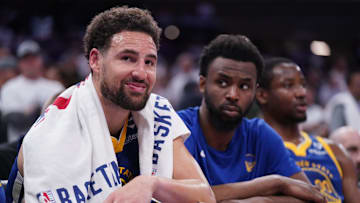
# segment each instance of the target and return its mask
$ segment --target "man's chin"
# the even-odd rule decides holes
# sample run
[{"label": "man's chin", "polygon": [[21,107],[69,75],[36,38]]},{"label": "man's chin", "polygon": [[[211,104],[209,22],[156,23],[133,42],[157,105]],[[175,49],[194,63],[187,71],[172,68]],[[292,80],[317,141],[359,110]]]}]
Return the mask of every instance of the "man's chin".
[{"label": "man's chin", "polygon": [[145,95],[139,96],[129,96],[128,94],[128,104],[127,109],[132,110],[139,111],[137,110],[142,110],[145,106],[149,97]]}]

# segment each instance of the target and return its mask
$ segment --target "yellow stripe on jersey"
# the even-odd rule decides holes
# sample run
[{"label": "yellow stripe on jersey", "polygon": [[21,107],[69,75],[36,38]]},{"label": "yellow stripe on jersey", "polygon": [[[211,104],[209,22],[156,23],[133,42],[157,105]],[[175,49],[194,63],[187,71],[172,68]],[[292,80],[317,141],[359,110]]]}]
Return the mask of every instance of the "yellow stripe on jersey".
[{"label": "yellow stripe on jersey", "polygon": [[120,135],[119,140],[114,137],[111,136],[113,146],[115,153],[117,153],[123,151],[124,144],[125,142],[127,132],[128,120],[128,118],[125,122],[124,126],[123,127]]},{"label": "yellow stripe on jersey", "polygon": [[306,150],[310,147],[312,142],[310,138],[305,132],[301,132],[302,136],[304,139],[304,141],[297,146],[293,143],[284,141],[286,142],[283,143],[285,144],[286,148],[290,149],[296,156],[300,156],[305,157],[307,156]]},{"label": "yellow stripe on jersey", "polygon": [[331,158],[336,166],[338,171],[339,171],[340,176],[343,177],[342,169],[341,169],[340,165],[337,160],[333,152],[330,147],[322,138],[317,136],[316,138],[319,142],[320,143],[322,144],[324,148],[327,152],[328,154]]}]

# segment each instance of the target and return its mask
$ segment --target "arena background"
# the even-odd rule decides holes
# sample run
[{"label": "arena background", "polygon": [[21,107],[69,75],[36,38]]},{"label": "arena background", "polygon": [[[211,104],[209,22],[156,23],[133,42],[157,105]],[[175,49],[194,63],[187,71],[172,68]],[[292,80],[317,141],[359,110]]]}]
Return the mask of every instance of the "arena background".
[{"label": "arena background", "polygon": [[[130,0],[124,1],[104,0],[100,1],[90,0],[86,1],[64,0],[33,1],[21,0],[3,0],[0,4],[0,47],[7,47],[15,56],[16,48],[24,39],[32,38],[38,41],[46,54],[48,65],[59,63],[76,54],[81,54],[82,48],[82,39],[86,26],[95,14],[114,6],[126,5],[149,9],[164,30],[161,42],[160,55],[161,62],[166,68],[168,72],[174,72],[176,59],[182,52],[189,52],[197,59],[203,46],[220,33],[233,33],[246,35],[256,44],[264,56],[282,56],[289,57],[302,66],[305,73],[314,77],[312,86],[319,87],[327,78],[327,74],[332,67],[333,59],[339,56],[345,56],[348,68],[357,68],[360,61],[360,0],[305,0],[299,1],[255,0],[214,0],[210,1],[170,0],[150,0],[144,1]],[[315,51],[310,49],[312,42],[315,47]]]}]

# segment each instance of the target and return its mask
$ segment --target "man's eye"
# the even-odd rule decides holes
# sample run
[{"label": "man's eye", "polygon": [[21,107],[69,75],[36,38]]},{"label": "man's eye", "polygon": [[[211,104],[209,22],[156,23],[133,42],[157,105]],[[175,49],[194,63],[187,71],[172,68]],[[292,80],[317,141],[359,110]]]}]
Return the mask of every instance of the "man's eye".
[{"label": "man's eye", "polygon": [[244,84],[240,85],[240,88],[244,90],[246,90],[250,89],[250,86],[247,84]]},{"label": "man's eye", "polygon": [[228,83],[227,82],[223,80],[219,80],[218,83],[221,87],[226,87]]},{"label": "man's eye", "polygon": [[145,61],[145,64],[150,66],[154,66],[156,64],[152,61],[150,60],[146,60],[148,61]]},{"label": "man's eye", "polygon": [[132,62],[135,60],[131,57],[129,56],[123,56],[121,59],[125,61]]}]

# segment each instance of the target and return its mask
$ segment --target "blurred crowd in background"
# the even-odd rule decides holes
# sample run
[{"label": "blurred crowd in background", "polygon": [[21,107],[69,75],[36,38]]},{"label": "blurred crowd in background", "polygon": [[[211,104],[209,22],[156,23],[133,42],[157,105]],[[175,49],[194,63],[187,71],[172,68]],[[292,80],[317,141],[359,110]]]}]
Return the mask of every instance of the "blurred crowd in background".
[{"label": "blurred crowd in background", "polygon": [[[23,135],[40,114],[42,106],[48,97],[84,79],[89,73],[89,67],[83,54],[82,37],[92,15],[115,5],[127,5],[150,9],[163,30],[157,72],[157,80],[154,92],[168,98],[176,109],[199,105],[201,101],[201,96],[198,90],[198,60],[203,46],[220,33],[242,34],[248,36],[260,50],[265,58],[269,56],[281,56],[290,58],[300,65],[306,75],[308,86],[308,119],[303,127],[306,131],[326,136],[331,132],[325,121],[324,110],[328,101],[336,94],[347,90],[346,77],[348,72],[359,69],[360,53],[360,29],[357,23],[360,18],[357,14],[360,4],[355,1],[297,1],[293,3],[260,0],[250,1],[182,1],[178,0],[162,1],[158,0],[138,1],[100,1],[72,1],[64,0],[42,1],[31,1],[15,0],[0,3],[0,89],[2,93],[0,96],[2,117],[0,142],[10,142]],[[29,77],[38,83],[22,81],[6,92],[15,92],[24,96],[8,95],[12,93],[4,93],[4,87],[19,77]],[[248,117],[261,116],[255,105]],[[34,93],[27,88],[33,85],[38,87]],[[5,104],[5,100],[11,103],[10,108]],[[17,110],[15,103],[21,106]]]}]

